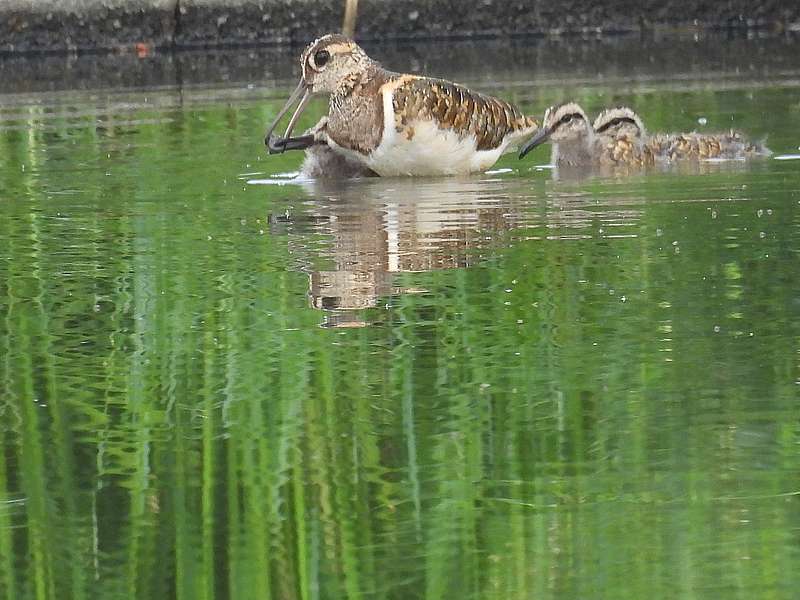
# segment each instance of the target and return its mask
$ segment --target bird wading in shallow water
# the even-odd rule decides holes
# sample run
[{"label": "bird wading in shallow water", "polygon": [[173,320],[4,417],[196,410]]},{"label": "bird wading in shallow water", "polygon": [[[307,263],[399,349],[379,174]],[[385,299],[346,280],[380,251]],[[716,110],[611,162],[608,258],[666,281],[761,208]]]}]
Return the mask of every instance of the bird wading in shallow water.
[{"label": "bird wading in shallow water", "polygon": [[[491,167],[503,153],[515,150],[521,142],[533,135],[539,129],[535,119],[525,116],[512,104],[447,81],[413,75],[393,73],[384,69],[349,38],[336,34],[321,37],[308,46],[301,56],[302,77],[299,84],[266,133],[265,140],[270,153],[309,148],[316,144],[325,144],[331,150],[357,162],[381,176],[458,174],[483,171]],[[307,136],[291,137],[292,130],[310,98],[317,94],[329,94],[329,112]],[[282,138],[273,134],[282,117],[299,101]]]},{"label": "bird wading in shallow water", "polygon": [[593,128],[600,163],[611,165],[648,166],[655,164],[655,157],[651,148],[646,144],[647,136],[643,122],[634,111],[626,107],[617,107],[602,111],[594,121]]},{"label": "bird wading in shallow water", "polygon": [[658,159],[669,161],[704,160],[712,159],[725,160],[743,160],[769,156],[773,153],[761,142],[754,142],[748,139],[740,132],[732,130],[726,133],[717,134],[691,133],[665,134],[656,134],[650,137],[646,142]]},{"label": "bird wading in shallow water", "polygon": [[642,166],[654,164],[653,154],[643,141],[644,129],[640,119],[629,109],[622,108],[605,111],[599,115],[593,126],[582,108],[573,101],[552,107],[545,112],[541,129],[521,149],[519,157],[523,158],[533,148],[548,141],[552,143],[551,163],[557,166],[578,167],[605,166]]},{"label": "bird wading in shallow water", "polygon": [[762,143],[750,141],[740,132],[734,130],[724,133],[657,133],[649,136],[641,119],[634,111],[626,107],[619,107],[603,111],[596,119],[594,125],[595,134],[619,141],[625,138],[629,140],[638,140],[638,151],[650,154],[658,161],[697,160],[708,159],[739,160],[770,155],[771,151]]},{"label": "bird wading in shallow water", "polygon": [[541,130],[525,144],[520,153],[520,159],[537,145],[549,141],[553,143],[552,161],[554,165],[571,166],[587,166],[591,165],[610,166],[650,166],[657,162],[685,161],[714,159],[727,160],[741,160],[771,155],[771,151],[762,143],[749,141],[742,133],[733,130],[727,133],[715,134],[696,133],[648,134],[640,117],[631,108],[621,107],[604,110],[591,126],[585,113],[577,104],[571,102],[548,109],[545,114]]}]

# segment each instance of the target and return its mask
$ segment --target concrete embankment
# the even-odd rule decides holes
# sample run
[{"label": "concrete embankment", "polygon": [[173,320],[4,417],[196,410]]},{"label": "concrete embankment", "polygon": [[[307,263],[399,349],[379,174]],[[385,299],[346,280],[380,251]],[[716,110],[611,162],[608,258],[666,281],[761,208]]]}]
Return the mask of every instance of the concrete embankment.
[{"label": "concrete embankment", "polygon": [[[341,29],[345,0],[3,0],[0,4],[0,52],[55,51],[88,50],[158,46],[190,47],[253,44],[282,44],[307,41],[322,33]],[[395,39],[575,33],[614,33],[668,28],[800,30],[800,2],[782,0],[564,0],[556,3],[549,0],[514,1],[510,0],[359,0],[356,32],[359,39]]]}]

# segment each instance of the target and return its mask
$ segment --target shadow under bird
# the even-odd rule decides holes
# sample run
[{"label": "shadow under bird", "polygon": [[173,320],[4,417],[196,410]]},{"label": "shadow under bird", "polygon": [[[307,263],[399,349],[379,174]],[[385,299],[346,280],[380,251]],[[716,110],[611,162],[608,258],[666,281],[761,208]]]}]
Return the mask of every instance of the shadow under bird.
[{"label": "shadow under bird", "polygon": [[[271,154],[289,150],[306,149],[320,144],[382,176],[415,175],[443,175],[479,172],[490,168],[502,154],[514,150],[539,129],[535,119],[524,115],[513,105],[503,100],[475,92],[449,81],[388,71],[370,57],[352,40],[342,35],[330,34],[315,40],[301,55],[302,76],[299,84],[266,133],[265,142]],[[292,137],[292,131],[309,100],[316,94],[329,94],[329,111],[306,136]],[[297,103],[283,137],[277,137],[272,134],[284,116]]]}]

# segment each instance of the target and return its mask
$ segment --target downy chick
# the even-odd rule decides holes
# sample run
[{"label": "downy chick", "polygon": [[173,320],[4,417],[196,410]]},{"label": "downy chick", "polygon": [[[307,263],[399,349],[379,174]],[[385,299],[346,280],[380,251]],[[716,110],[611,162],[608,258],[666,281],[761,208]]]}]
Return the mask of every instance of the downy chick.
[{"label": "downy chick", "polygon": [[595,120],[593,127],[595,134],[596,155],[600,164],[609,165],[623,165],[641,166],[654,164],[654,155],[651,149],[645,143],[647,136],[644,124],[639,116],[631,109],[627,107],[617,107],[602,111]]},{"label": "downy chick", "polygon": [[[307,177],[315,179],[349,179],[363,177],[374,177],[378,175],[360,161],[336,151],[323,141],[318,141],[305,149],[305,157],[300,170],[301,174]],[[303,135],[314,135],[327,125],[327,117],[323,117],[314,127],[307,130]]]},{"label": "downy chick", "polygon": [[705,134],[696,132],[672,134],[659,134],[652,136],[647,143],[657,158],[670,161],[715,159],[728,160],[743,160],[752,158],[769,156],[773,153],[761,142],[754,142],[749,140],[740,132],[732,130],[728,133],[714,134]]},{"label": "downy chick", "polygon": [[577,104],[573,102],[569,102],[546,109],[543,119],[542,126],[532,138],[524,144],[519,153],[520,159],[537,146],[548,141],[552,143],[551,164],[558,166],[588,166],[593,164],[593,152],[594,132],[585,111]]},{"label": "downy chick", "polygon": [[532,139],[527,142],[520,152],[520,159],[533,148],[549,140],[553,145],[551,163],[557,166],[637,166],[653,164],[653,156],[643,143],[644,127],[639,118],[630,109],[620,108],[603,111],[592,127],[582,108],[573,101],[548,109],[545,114],[542,127]]}]

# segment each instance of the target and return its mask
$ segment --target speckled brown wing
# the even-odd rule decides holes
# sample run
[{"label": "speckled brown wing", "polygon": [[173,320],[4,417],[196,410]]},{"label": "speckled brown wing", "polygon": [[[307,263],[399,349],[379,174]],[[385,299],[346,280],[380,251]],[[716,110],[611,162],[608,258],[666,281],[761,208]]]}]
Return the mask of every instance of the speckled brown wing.
[{"label": "speckled brown wing", "polygon": [[505,101],[471,91],[461,86],[442,80],[426,78],[410,78],[399,83],[393,94],[393,103],[396,131],[410,138],[414,135],[412,122],[417,119],[432,119],[442,129],[453,131],[462,136],[475,135],[478,150],[489,150],[499,147],[507,135],[517,132],[534,131],[539,125],[533,118],[524,116],[517,108]]},{"label": "speckled brown wing", "polygon": [[637,136],[632,136],[625,134],[621,134],[603,143],[599,153],[599,160],[601,164],[614,165],[648,166],[654,164],[654,156],[652,151],[647,145],[643,144]]},{"label": "speckled brown wing", "polygon": [[721,147],[720,140],[717,136],[711,135],[693,134],[680,134],[675,136],[669,149],[668,153],[669,159],[695,159],[718,158],[721,153]]},{"label": "speckled brown wing", "polygon": [[739,132],[735,131],[720,134],[681,133],[677,134],[657,134],[648,139],[647,144],[656,157],[672,160],[692,160],[714,158],[739,159],[757,156],[768,156],[770,152],[763,143],[757,143],[749,140]]},{"label": "speckled brown wing", "polygon": [[671,134],[662,134],[654,134],[648,137],[645,143],[645,145],[654,156],[658,158],[668,158],[670,147],[671,147],[676,136]]}]

